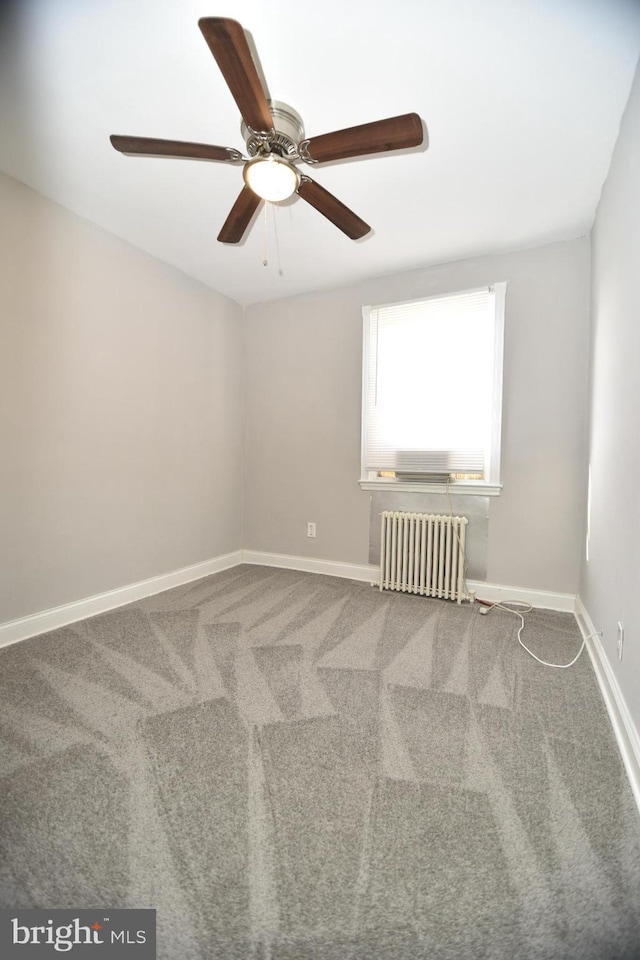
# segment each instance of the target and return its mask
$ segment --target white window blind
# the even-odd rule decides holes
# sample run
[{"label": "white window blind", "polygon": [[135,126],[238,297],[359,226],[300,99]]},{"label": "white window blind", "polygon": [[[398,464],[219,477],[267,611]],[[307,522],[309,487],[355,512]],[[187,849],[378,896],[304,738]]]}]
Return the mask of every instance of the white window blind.
[{"label": "white window blind", "polygon": [[463,474],[495,482],[495,447],[499,440],[502,369],[502,328],[497,307],[504,302],[504,284],[416,301],[371,307],[365,310],[365,344],[363,426],[363,479],[373,479],[383,472],[394,472],[398,479]]}]

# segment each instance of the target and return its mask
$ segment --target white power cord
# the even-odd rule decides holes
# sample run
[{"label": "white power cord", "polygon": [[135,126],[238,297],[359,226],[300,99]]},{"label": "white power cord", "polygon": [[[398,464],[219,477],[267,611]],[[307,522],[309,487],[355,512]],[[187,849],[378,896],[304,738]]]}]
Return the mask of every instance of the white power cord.
[{"label": "white power cord", "polygon": [[[481,615],[486,615],[495,607],[506,611],[519,617],[521,623],[517,633],[517,639],[522,648],[534,659],[539,663],[552,668],[563,669],[569,668],[576,663],[583,651],[587,640],[596,634],[585,637],[577,654],[569,663],[563,664],[552,663],[542,659],[526,646],[522,639],[522,633],[525,624],[524,615],[533,609],[532,605],[524,601],[511,601],[503,603],[497,602],[491,603],[480,601],[481,605],[479,611]],[[463,579],[465,595],[470,595],[467,585],[466,575],[468,564],[465,551],[462,546],[461,539],[456,528],[454,527],[455,535],[464,560]],[[453,522],[454,517],[450,493],[450,478],[447,478],[446,489],[450,518]],[[524,608],[522,612],[514,607]]]},{"label": "white power cord", "polygon": [[[512,601],[507,603],[499,603],[501,602],[490,603],[482,602],[479,612],[484,615],[488,614],[494,607],[504,610],[518,616],[521,622],[517,635],[518,642],[525,651],[534,659],[541,664],[552,668],[565,669],[572,666],[578,659],[583,651],[588,637],[584,637],[581,647],[577,654],[569,663],[563,664],[552,663],[542,659],[526,646],[521,637],[525,622],[524,615],[533,609],[531,604],[521,601]],[[522,612],[517,609],[512,609],[516,606],[523,608]]]}]

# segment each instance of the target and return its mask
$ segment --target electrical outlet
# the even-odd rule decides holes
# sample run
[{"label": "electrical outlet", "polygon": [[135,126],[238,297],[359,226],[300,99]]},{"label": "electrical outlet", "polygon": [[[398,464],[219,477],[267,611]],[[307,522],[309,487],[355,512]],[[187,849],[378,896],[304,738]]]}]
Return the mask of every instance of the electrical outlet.
[{"label": "electrical outlet", "polygon": [[314,538],[316,537],[316,522],[307,522],[307,537]]},{"label": "electrical outlet", "polygon": [[623,656],[624,632],[624,628],[622,623],[618,620],[617,627],[617,651],[619,660],[622,660]]}]

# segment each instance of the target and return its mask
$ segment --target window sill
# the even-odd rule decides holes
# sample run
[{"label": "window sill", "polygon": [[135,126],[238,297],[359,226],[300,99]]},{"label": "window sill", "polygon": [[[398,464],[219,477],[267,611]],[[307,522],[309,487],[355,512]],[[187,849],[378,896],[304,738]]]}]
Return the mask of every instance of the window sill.
[{"label": "window sill", "polygon": [[459,495],[468,496],[486,496],[493,497],[501,495],[502,484],[492,484],[475,481],[458,481],[452,482],[448,485],[441,483],[419,483],[380,479],[378,480],[360,480],[359,483],[362,490],[379,492],[383,490],[416,493],[437,493],[445,495],[448,493],[453,496]]}]

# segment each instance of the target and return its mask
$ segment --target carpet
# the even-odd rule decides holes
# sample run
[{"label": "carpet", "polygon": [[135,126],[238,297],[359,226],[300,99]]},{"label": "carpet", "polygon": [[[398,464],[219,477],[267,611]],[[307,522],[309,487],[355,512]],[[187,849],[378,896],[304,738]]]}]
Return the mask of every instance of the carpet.
[{"label": "carpet", "polygon": [[[387,592],[343,579],[244,565],[0,650],[0,907],[156,908],[159,958],[188,960],[631,960],[640,957],[640,822],[587,652],[569,670],[551,670],[532,661],[515,640],[519,619],[497,608],[484,618],[474,607]],[[582,640],[572,615],[536,610],[527,615],[524,639],[539,656],[563,662],[576,654]]]}]

